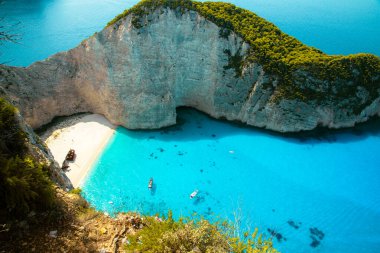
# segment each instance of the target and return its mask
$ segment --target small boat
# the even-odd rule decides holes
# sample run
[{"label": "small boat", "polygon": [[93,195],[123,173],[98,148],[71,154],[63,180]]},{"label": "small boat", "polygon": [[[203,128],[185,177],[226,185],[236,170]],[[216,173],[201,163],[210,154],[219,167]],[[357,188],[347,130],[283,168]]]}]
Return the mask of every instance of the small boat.
[{"label": "small boat", "polygon": [[149,189],[152,189],[153,185],[153,178],[150,178],[148,186]]},{"label": "small boat", "polygon": [[190,195],[190,199],[194,199],[192,198],[196,197],[197,193],[198,195],[198,190],[193,191]]},{"label": "small boat", "polygon": [[75,151],[74,149],[70,149],[66,156],[65,160],[70,161],[74,161],[76,156]]}]

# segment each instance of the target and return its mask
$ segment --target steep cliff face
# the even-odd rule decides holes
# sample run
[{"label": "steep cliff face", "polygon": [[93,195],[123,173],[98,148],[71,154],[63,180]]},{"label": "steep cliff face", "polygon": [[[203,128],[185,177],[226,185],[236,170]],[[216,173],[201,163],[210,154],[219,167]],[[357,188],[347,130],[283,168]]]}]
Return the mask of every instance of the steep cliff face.
[{"label": "steep cliff face", "polygon": [[28,125],[24,120],[21,115],[18,115],[18,119],[20,128],[25,132],[27,137],[27,141],[28,153],[36,159],[36,160],[45,164],[48,166],[49,174],[50,179],[65,190],[72,190],[73,186],[70,180],[62,170],[59,164],[55,161],[53,156],[48,148],[34,132]]},{"label": "steep cliff face", "polygon": [[[70,181],[55,161],[52,155],[47,147],[24,120],[22,116],[17,111],[10,117],[14,118],[14,123],[9,127],[5,125],[12,121],[10,120],[1,121],[1,146],[0,153],[3,159],[10,159],[12,156],[8,153],[12,153],[14,158],[16,155],[21,158],[27,156],[31,156],[35,162],[42,163],[46,166],[49,175],[52,180],[60,186],[65,189],[71,190],[73,187]],[[0,88],[0,99],[5,102],[9,99],[1,87]],[[12,142],[17,147],[6,147]],[[17,150],[16,154],[14,154],[12,148]],[[21,177],[22,173],[18,175],[14,175],[17,179],[17,176]],[[28,175],[32,177],[36,175]]]},{"label": "steep cliff face", "polygon": [[[243,65],[239,65],[255,50],[234,31],[224,34],[225,29],[218,26],[193,10],[178,10],[162,6],[139,17],[139,21],[144,25],[136,25],[136,18],[134,14],[128,15],[81,43],[77,48],[52,56],[44,61],[35,63],[27,68],[19,68],[0,66],[1,84],[14,101],[29,124],[35,128],[47,123],[55,116],[68,115],[80,112],[92,112],[105,115],[112,123],[135,129],[145,129],[156,128],[176,124],[176,108],[180,106],[193,107],[214,117],[240,121],[251,125],[283,132],[310,130],[320,125],[334,128],[352,126],[356,123],[364,121],[369,117],[380,113],[380,70],[370,77],[375,88],[369,92],[367,88],[360,86],[360,80],[338,80],[330,81],[321,79],[301,70],[293,71],[295,91],[280,89],[281,79],[277,74],[270,74],[259,62],[248,61]],[[288,96],[293,93],[298,94],[301,86],[314,87],[319,93],[320,99],[302,99],[302,96]],[[334,95],[334,85],[338,90],[343,86],[355,87],[355,92],[340,98]],[[358,109],[353,107],[360,102],[362,106]],[[287,96],[278,96],[283,93]]]}]

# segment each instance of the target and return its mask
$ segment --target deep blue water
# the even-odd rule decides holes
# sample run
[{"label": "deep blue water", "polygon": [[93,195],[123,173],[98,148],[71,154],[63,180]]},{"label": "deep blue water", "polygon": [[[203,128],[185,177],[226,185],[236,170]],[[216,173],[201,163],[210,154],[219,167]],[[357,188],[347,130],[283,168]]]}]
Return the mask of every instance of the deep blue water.
[{"label": "deep blue water", "polygon": [[76,46],[83,40],[100,30],[112,19],[123,10],[130,7],[134,1],[110,0],[8,0],[0,1],[0,17],[4,17],[7,25],[17,24],[14,30],[14,34],[18,34],[22,37],[18,44],[6,43],[0,47],[0,63],[5,63],[15,66],[27,66],[36,61],[44,59],[58,52],[68,50]]},{"label": "deep blue water", "polygon": [[[380,142],[380,123],[373,123],[370,127],[326,135],[316,138],[286,138],[259,130],[214,121],[194,111],[182,111],[180,115],[182,124],[174,128],[155,131],[130,131],[118,127],[116,136],[108,146],[83,186],[83,194],[96,208],[110,212],[136,210],[151,214],[172,209],[177,216],[196,212],[210,219],[217,216],[231,218],[235,210],[243,216],[243,225],[257,226],[266,233],[268,228],[278,231],[286,240],[279,242],[275,239],[276,246],[284,252],[380,252],[380,159],[378,149]],[[73,0],[5,0],[0,3],[0,17],[5,17],[8,24],[20,22],[16,30],[22,37],[18,44],[4,44],[0,46],[0,62],[7,62],[11,65],[26,66],[37,60],[41,60],[57,52],[70,49],[95,32],[101,30],[111,18],[138,1],[109,0],[105,1]],[[274,23],[284,31],[310,45],[332,54],[347,54],[361,52],[368,52],[380,55],[380,0],[345,1],[279,0],[257,0],[253,1],[231,0],[235,4],[253,11]],[[313,249],[310,245],[312,241],[310,228],[316,228],[325,234],[319,245]],[[151,193],[147,188],[149,177],[154,177],[155,189]],[[189,194],[199,188],[199,198],[190,201]]]}]

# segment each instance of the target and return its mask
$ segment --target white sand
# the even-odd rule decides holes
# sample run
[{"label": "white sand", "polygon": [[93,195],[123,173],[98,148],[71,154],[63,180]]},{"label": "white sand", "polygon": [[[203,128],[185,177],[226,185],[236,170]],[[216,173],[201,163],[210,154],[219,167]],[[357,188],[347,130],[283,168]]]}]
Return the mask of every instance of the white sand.
[{"label": "white sand", "polygon": [[83,180],[114,133],[115,126],[110,123],[107,119],[100,115],[96,114],[91,114],[89,115],[82,115],[72,117],[58,124],[47,132],[42,136],[57,162],[61,166],[68,152],[71,148],[75,150],[76,158],[73,162],[69,162],[69,168],[64,171],[71,181],[74,187],[79,187]]}]

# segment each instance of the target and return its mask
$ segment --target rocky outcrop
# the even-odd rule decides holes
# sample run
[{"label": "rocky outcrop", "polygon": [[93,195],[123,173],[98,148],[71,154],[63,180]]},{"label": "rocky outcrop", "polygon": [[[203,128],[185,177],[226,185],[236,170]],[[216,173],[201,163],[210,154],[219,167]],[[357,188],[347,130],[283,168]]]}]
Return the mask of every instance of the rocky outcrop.
[{"label": "rocky outcrop", "polygon": [[[26,120],[32,127],[36,128],[49,122],[56,116],[69,115],[80,112],[90,112],[102,114],[114,124],[121,125],[131,129],[148,129],[164,127],[176,123],[176,108],[182,106],[193,107],[214,117],[240,121],[251,125],[282,132],[290,132],[313,129],[318,126],[325,126],[333,128],[347,127],[366,120],[371,116],[380,114],[380,89],[374,89],[375,95],[369,96],[367,90],[358,83],[341,80],[328,86],[350,85],[356,87],[357,91],[354,97],[343,97],[339,102],[328,97],[306,101],[298,98],[277,97],[279,77],[266,72],[261,64],[254,62],[246,63],[238,76],[233,65],[236,59],[244,60],[247,56],[250,45],[234,32],[221,36],[222,29],[193,10],[179,11],[162,7],[143,16],[143,27],[136,28],[133,24],[133,15],[129,15],[84,41],[77,47],[67,52],[59,53],[41,62],[37,62],[26,68],[19,68],[4,66],[0,67],[1,84],[18,107]],[[327,83],[301,71],[294,74],[300,85],[322,87]],[[380,73],[370,78],[379,85]],[[358,110],[355,106],[358,99],[363,106]]]},{"label": "rocky outcrop", "polygon": [[23,119],[21,115],[18,115],[19,124],[21,129],[27,134],[27,140],[28,153],[34,157],[38,161],[43,163],[47,165],[49,172],[49,176],[51,180],[64,189],[68,191],[74,188],[70,180],[62,170],[60,165],[56,162],[48,147],[41,141],[40,137],[36,135],[32,129],[26,123]]},{"label": "rocky outcrop", "polygon": [[[34,132],[18,112],[16,115],[17,129],[9,129],[15,131],[22,131],[25,135],[25,141],[24,143],[27,150],[27,154],[33,157],[37,161],[45,164],[49,171],[49,177],[57,184],[64,189],[69,190],[73,189],[71,182],[67,176],[63,172],[57,162],[55,162],[54,158],[48,148]],[[0,98],[8,100],[9,98],[5,94],[4,90],[0,86]],[[8,134],[6,133],[0,133],[3,134]]]}]

